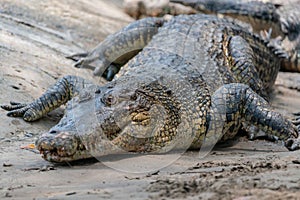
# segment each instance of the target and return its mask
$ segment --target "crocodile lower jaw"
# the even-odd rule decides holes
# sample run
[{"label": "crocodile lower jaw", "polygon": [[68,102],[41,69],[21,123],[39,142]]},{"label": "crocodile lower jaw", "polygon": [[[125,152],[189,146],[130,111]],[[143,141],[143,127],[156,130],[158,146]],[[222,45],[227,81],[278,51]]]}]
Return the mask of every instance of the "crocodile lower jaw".
[{"label": "crocodile lower jaw", "polygon": [[65,156],[61,156],[55,151],[50,151],[46,150],[44,151],[40,151],[40,154],[41,152],[43,158],[48,161],[53,162],[59,162],[57,163],[65,162],[69,162],[77,160],[90,158],[93,157],[89,152],[90,151],[84,150],[77,151],[72,155]]}]

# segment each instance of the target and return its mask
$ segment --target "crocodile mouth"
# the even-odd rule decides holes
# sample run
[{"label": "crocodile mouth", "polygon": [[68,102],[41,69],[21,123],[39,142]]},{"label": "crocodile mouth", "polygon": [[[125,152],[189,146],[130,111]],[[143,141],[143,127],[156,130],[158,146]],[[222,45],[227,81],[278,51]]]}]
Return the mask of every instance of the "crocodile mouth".
[{"label": "crocodile mouth", "polygon": [[41,135],[36,142],[37,149],[41,152],[40,153],[45,160],[52,162],[64,162],[78,160],[92,157],[89,152],[82,143],[79,138],[78,138],[73,134],[66,132],[61,132],[57,134],[54,134],[50,132]]}]

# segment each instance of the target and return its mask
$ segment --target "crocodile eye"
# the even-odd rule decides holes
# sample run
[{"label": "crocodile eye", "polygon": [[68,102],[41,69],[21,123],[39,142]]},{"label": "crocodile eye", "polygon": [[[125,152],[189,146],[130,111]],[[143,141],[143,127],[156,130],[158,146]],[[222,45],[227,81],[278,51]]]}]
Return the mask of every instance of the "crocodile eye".
[{"label": "crocodile eye", "polygon": [[101,100],[102,100],[102,101],[105,105],[110,106],[116,104],[117,101],[115,96],[110,93],[108,93],[104,94],[104,95]]}]

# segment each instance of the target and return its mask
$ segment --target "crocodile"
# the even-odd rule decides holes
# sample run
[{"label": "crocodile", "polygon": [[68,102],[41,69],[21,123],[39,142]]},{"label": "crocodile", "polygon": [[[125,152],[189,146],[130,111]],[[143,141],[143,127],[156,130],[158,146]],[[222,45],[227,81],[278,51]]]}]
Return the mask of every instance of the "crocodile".
[{"label": "crocodile", "polygon": [[[140,0],[138,1],[134,0],[126,2],[128,5],[125,4],[125,11],[133,17],[141,15],[160,16],[167,14],[175,15],[180,14],[193,14],[199,12],[207,14],[213,14],[222,17],[229,17],[234,19],[236,23],[246,26],[254,32],[259,33],[264,37],[269,38],[267,37],[277,38],[277,42],[282,44],[287,52],[289,53],[289,57],[282,66],[282,70],[285,71],[300,72],[300,2],[299,0],[289,3],[283,1],[274,3],[272,2],[265,2],[257,0],[178,0],[157,0],[161,3],[154,4],[145,0]],[[138,4],[135,12],[126,7],[132,6],[133,3]],[[184,5],[184,8],[178,8],[179,5]]]},{"label": "crocodile", "polygon": [[220,142],[233,138],[241,128],[248,130],[260,130],[283,141],[288,150],[296,150],[300,148],[299,134],[300,130],[300,113],[292,120],[273,110],[266,99],[269,95],[280,68],[281,62],[286,56],[285,50],[273,45],[231,20],[218,18],[211,15],[197,14],[175,16],[170,19],[160,18],[146,18],[133,22],[118,32],[109,36],[84,58],[82,63],[96,60],[100,64],[95,70],[101,75],[117,63],[121,64],[126,61],[112,81],[100,86],[77,76],[66,76],[60,79],[39,98],[29,104],[12,102],[8,105],[1,105],[3,109],[8,110],[7,116],[21,117],[26,121],[35,121],[61,105],[67,103],[64,116],[57,125],[39,136],[35,144],[44,159],[54,162],[64,162],[122,152],[155,153],[163,153],[178,149],[186,149],[209,148]]}]

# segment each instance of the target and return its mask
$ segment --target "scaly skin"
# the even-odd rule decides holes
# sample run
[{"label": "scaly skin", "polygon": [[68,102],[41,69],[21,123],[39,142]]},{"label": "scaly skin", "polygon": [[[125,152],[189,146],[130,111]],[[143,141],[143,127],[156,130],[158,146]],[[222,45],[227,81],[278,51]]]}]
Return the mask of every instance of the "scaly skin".
[{"label": "scaly skin", "polygon": [[300,72],[300,1],[283,5],[280,5],[267,2],[243,0],[169,0],[173,3],[179,3],[191,7],[200,12],[208,14],[217,14],[231,17],[240,21],[250,24],[254,32],[258,33],[271,30],[271,32],[263,36],[265,37],[270,38],[276,38],[273,42],[284,47],[289,56],[283,61],[282,70],[289,71]]},{"label": "scaly skin", "polygon": [[[29,121],[35,120],[68,101],[64,116],[59,123],[48,132],[41,135],[36,142],[37,147],[46,160],[58,162],[70,161],[120,152],[166,152],[176,148],[195,148],[212,146],[217,142],[234,137],[243,125],[256,127],[271,136],[275,136],[285,141],[286,147],[290,150],[299,149],[300,145],[299,141],[300,117],[293,122],[273,110],[262,96],[267,96],[267,92],[271,90],[280,67],[280,62],[285,55],[281,49],[269,45],[261,39],[242,27],[230,21],[212,16],[199,14],[175,17],[168,21],[157,18],[150,18],[150,22],[157,21],[161,22],[155,34],[147,34],[149,38],[147,43],[141,41],[147,29],[134,29],[134,25],[139,25],[140,21],[132,23],[121,38],[119,33],[114,34],[105,41],[117,41],[110,48],[115,50],[113,55],[122,55],[123,51],[122,45],[129,50],[136,50],[136,46],[143,46],[143,50],[133,57],[120,71],[117,78],[103,86],[93,85],[78,77],[68,76],[61,79],[40,98],[28,105],[22,104],[1,107],[10,111],[8,116],[20,116]],[[109,67],[102,65],[99,70],[103,72]],[[137,39],[127,41],[131,33]],[[100,44],[94,52],[105,49]],[[88,60],[95,59],[92,52],[90,57],[82,58]],[[100,61],[108,57],[97,57]]]}]

